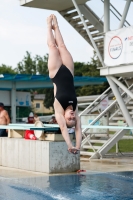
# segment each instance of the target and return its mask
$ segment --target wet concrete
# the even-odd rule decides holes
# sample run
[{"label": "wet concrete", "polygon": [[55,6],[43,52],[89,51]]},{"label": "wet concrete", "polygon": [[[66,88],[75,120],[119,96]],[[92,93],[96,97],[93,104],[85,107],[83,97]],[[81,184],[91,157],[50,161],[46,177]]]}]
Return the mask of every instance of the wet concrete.
[{"label": "wet concrete", "polygon": [[88,160],[82,161],[81,159],[81,169],[89,170],[93,171],[108,172],[112,172],[129,171],[133,171],[133,157],[125,157],[127,158],[123,157],[125,158],[110,158],[98,159],[87,161]]},{"label": "wet concrete", "polygon": [[[83,169],[92,172],[114,172],[129,171],[133,171],[133,157],[128,157],[124,158],[109,158],[90,160],[87,159],[84,161],[83,162],[81,158],[81,168],[79,169]],[[50,174],[50,175],[46,173],[33,172],[29,171],[16,169],[12,168],[4,167],[0,166],[0,177],[3,178],[24,178],[49,176],[58,175],[60,174]],[[62,175],[67,174],[65,173],[61,174],[60,175]],[[73,174],[72,172],[71,174]]]}]

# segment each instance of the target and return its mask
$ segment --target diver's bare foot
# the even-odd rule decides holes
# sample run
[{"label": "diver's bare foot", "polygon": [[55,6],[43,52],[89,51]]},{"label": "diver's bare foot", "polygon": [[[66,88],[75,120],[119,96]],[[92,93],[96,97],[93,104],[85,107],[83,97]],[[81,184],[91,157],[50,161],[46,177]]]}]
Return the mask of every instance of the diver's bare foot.
[{"label": "diver's bare foot", "polygon": [[52,28],[54,29],[58,27],[58,24],[56,16],[54,14],[52,15],[53,21],[53,23]]},{"label": "diver's bare foot", "polygon": [[47,19],[47,25],[48,27],[52,28],[52,25],[53,15],[50,15]]}]

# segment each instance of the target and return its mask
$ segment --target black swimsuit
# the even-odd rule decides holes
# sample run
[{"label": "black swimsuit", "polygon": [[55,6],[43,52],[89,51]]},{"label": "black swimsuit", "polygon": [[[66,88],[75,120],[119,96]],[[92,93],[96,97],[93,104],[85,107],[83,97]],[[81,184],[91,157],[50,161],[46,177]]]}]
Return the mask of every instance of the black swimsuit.
[{"label": "black swimsuit", "polygon": [[73,76],[69,69],[66,66],[62,65],[59,69],[54,78],[52,78],[53,84],[54,82],[57,88],[56,96],[55,97],[59,102],[65,111],[68,106],[72,105],[73,109],[74,112],[75,110],[77,105],[77,101],[74,85]]}]

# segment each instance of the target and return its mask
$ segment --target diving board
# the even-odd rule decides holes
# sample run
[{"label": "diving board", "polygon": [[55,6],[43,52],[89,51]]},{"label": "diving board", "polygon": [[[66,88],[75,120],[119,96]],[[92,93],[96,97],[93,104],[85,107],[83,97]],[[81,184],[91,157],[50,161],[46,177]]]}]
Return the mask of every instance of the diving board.
[{"label": "diving board", "polygon": [[[23,124],[25,125],[19,124],[11,124],[7,125],[0,125],[0,129],[11,129],[26,130],[48,130],[49,128],[53,129],[51,128],[55,129],[53,128],[59,128],[59,125],[55,124],[44,124],[44,127],[35,127],[35,125],[29,124]],[[120,130],[120,129],[127,130],[133,130],[133,127],[121,126],[105,126],[89,125],[82,125],[81,127],[82,129],[86,128],[91,129],[93,128],[98,129],[113,129],[117,130],[115,129]]]}]

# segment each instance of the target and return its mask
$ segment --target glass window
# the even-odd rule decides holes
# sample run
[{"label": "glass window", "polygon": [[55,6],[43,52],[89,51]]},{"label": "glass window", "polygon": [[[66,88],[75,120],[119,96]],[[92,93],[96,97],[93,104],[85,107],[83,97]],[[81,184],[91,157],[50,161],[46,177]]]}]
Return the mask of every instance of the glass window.
[{"label": "glass window", "polygon": [[40,103],[36,103],[36,108],[40,108]]}]

